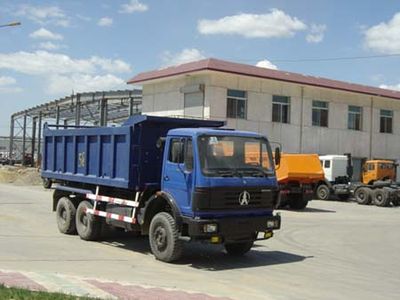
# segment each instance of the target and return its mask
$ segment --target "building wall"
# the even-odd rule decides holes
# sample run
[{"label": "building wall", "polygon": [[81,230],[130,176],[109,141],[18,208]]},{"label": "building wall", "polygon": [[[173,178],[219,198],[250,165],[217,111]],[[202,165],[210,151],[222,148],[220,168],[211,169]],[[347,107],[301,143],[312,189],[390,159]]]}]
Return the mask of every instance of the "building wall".
[{"label": "building wall", "polygon": [[[198,84],[204,84],[204,118],[226,119],[229,126],[239,129],[259,132],[267,136],[271,141],[281,143],[284,152],[295,152],[329,154],[340,154],[350,152],[354,157],[365,158],[374,157],[379,158],[400,159],[400,101],[392,99],[330,89],[307,86],[279,81],[208,71],[184,76],[174,77],[169,80],[151,84],[143,84],[143,114],[183,116],[184,96],[180,89],[186,86]],[[247,120],[226,118],[227,102],[227,89],[235,89],[247,91]],[[290,96],[290,124],[272,122],[272,95]],[[328,128],[312,126],[312,100],[320,100],[329,102],[329,119]],[[362,119],[362,131],[347,130],[348,105],[361,106],[363,110]],[[389,109],[394,111],[393,122],[393,134],[380,133],[380,109]]]}]

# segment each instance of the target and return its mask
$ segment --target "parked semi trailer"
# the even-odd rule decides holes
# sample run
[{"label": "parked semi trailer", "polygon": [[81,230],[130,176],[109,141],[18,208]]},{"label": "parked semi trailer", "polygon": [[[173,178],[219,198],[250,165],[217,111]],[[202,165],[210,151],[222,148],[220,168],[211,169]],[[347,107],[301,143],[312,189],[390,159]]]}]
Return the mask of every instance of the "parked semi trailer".
[{"label": "parked semi trailer", "polygon": [[338,196],[341,200],[347,200],[350,196],[354,196],[355,200],[360,204],[374,204],[378,206],[388,206],[391,204],[395,206],[400,205],[400,184],[395,182],[396,176],[396,170],[397,164],[389,160],[368,160],[363,164],[360,182],[351,182],[352,172],[351,155],[328,155],[319,157],[325,173],[325,180],[320,182],[316,190],[316,195],[318,199],[327,200],[333,194]]},{"label": "parked semi trailer", "polygon": [[317,154],[294,154],[282,153],[281,155],[280,164],[275,167],[280,189],[280,201],[279,206],[282,207],[288,206],[292,209],[304,209],[313,197],[315,184],[323,180],[324,180],[324,172],[321,166],[319,158]]},{"label": "parked semi trailer", "polygon": [[[59,232],[67,234],[78,233],[83,240],[97,240],[103,224],[148,235],[152,253],[161,261],[171,262],[181,257],[184,241],[201,241],[224,245],[229,254],[242,255],[251,249],[255,240],[267,239],[273,236],[273,231],[280,228],[280,216],[273,214],[279,194],[272,153],[268,139],[255,133],[222,129],[224,122],[147,116],[136,116],[129,118],[121,127],[103,127],[60,129],[49,126],[44,127],[44,149],[42,165],[42,177],[58,183],[53,194],[53,209],[56,213]],[[255,146],[258,150],[258,160],[246,161],[246,151],[253,151]],[[279,164],[280,152],[276,150],[275,163]]]}]

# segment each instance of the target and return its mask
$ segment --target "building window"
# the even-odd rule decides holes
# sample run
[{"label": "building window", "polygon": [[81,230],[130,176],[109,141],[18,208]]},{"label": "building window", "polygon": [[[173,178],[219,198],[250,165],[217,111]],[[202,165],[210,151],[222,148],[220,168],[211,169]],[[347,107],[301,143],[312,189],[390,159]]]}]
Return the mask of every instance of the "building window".
[{"label": "building window", "polygon": [[273,95],[272,103],[272,121],[275,122],[286,123],[290,123],[290,98],[286,96],[279,96]]},{"label": "building window", "polygon": [[329,111],[328,106],[328,102],[316,100],[313,100],[312,105],[312,126],[328,127],[328,113]]},{"label": "building window", "polygon": [[245,91],[228,89],[227,94],[227,118],[235,118],[246,119],[247,102],[246,92]]},{"label": "building window", "polygon": [[393,119],[393,111],[391,110],[382,110],[384,109],[380,110],[380,132],[383,133],[392,133],[393,131],[392,125]]},{"label": "building window", "polygon": [[362,130],[362,107],[357,106],[353,106],[349,105],[348,110],[348,129],[354,130],[358,130],[358,131]]}]

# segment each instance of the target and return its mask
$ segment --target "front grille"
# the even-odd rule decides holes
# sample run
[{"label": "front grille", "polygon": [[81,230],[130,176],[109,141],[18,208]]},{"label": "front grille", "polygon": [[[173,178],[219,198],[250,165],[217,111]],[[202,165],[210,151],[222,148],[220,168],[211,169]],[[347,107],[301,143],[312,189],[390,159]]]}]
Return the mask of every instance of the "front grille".
[{"label": "front grille", "polygon": [[[277,200],[277,191],[267,187],[248,187],[244,189],[243,187],[239,188],[235,187],[220,187],[216,188],[204,188],[196,189],[193,199],[193,210],[220,209],[237,209],[274,208]],[[245,191],[249,192],[250,197],[247,205],[241,205],[239,201],[239,196]]]}]

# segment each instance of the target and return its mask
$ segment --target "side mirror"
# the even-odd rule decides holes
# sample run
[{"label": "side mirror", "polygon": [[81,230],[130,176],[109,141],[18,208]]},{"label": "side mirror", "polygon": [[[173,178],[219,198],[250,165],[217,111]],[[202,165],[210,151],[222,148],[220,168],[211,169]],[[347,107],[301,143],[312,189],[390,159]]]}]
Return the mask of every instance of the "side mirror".
[{"label": "side mirror", "polygon": [[164,147],[166,139],[165,137],[160,137],[156,142],[156,148],[158,149],[162,149]]},{"label": "side mirror", "polygon": [[275,149],[274,160],[275,158],[275,163],[276,167],[278,165],[280,165],[281,158],[281,154],[280,149],[281,148],[277,147]]}]

